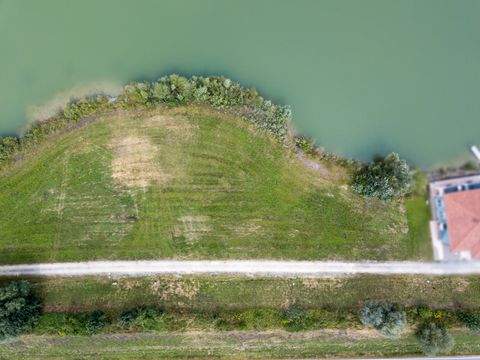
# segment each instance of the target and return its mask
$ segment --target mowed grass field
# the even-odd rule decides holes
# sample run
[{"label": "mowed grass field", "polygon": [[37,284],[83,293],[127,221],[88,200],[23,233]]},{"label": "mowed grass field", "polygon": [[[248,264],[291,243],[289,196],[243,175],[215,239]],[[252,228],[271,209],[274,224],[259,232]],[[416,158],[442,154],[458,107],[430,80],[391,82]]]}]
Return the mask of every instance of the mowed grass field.
[{"label": "mowed grass field", "polygon": [[[168,258],[191,259],[216,258],[353,259],[421,259],[430,257],[426,211],[423,195],[416,195],[405,202],[386,203],[353,195],[347,184],[348,179],[344,168],[330,163],[321,163],[321,171],[310,169],[297,158],[294,152],[265,135],[260,134],[242,120],[197,107],[182,107],[173,109],[138,110],[104,115],[84,126],[53,136],[33,150],[18,155],[15,163],[0,170],[0,264],[10,263],[110,259],[137,259]],[[423,218],[414,215],[420,211]]]}]

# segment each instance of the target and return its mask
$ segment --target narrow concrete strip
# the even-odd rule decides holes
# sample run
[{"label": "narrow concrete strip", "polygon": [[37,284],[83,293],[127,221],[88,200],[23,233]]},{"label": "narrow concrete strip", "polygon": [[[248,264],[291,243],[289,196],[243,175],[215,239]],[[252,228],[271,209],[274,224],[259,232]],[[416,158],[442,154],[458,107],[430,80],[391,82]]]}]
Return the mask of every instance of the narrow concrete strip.
[{"label": "narrow concrete strip", "polygon": [[157,260],[155,261],[101,261],[10,265],[0,266],[0,276],[69,276],[102,275],[138,276],[145,275],[190,275],[194,274],[217,275],[261,276],[284,277],[323,277],[342,276],[356,274],[381,274],[385,275],[404,274],[447,275],[464,275],[475,274],[480,275],[480,262],[394,262],[348,262],[326,261],[286,261],[264,260],[206,260],[192,261],[170,260]]}]

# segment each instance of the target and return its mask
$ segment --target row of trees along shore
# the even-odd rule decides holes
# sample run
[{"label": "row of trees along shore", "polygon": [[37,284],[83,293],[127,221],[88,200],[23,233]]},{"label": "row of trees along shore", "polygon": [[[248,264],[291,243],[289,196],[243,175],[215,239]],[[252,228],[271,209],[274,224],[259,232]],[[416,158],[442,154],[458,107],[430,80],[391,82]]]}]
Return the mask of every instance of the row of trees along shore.
[{"label": "row of trees along shore", "polygon": [[305,136],[292,134],[291,127],[292,113],[289,106],[277,105],[261,96],[255,89],[243,87],[238,83],[224,77],[209,77],[193,76],[189,78],[173,74],[161,78],[154,82],[139,82],[127,85],[116,98],[102,93],[79,99],[74,99],[61,111],[51,118],[32,124],[21,137],[10,136],[0,137],[0,166],[13,158],[20,152],[36,145],[49,135],[67,128],[78,126],[92,118],[94,114],[120,109],[130,109],[138,107],[152,107],[161,105],[174,106],[192,104],[204,104],[233,115],[238,116],[255,125],[258,129],[271,135],[285,145],[294,145],[298,151],[335,161],[352,168],[352,188],[359,194],[369,197],[375,197],[386,201],[403,195],[408,192],[411,179],[410,170],[406,162],[393,153],[384,158],[377,158],[370,164],[362,164],[356,161],[339,157],[318,148],[312,140]]}]

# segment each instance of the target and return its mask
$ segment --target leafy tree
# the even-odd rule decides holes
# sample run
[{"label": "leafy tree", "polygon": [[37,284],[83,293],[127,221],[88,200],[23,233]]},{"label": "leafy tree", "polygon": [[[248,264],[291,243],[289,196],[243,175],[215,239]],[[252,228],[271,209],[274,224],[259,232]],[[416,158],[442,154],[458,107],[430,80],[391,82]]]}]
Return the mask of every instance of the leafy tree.
[{"label": "leafy tree", "polygon": [[454,344],[453,338],[452,337],[443,323],[433,321],[429,321],[422,324],[417,331],[416,336],[419,342],[423,352],[427,355],[434,356],[441,352],[447,352],[451,350]]},{"label": "leafy tree", "polygon": [[374,197],[384,200],[389,200],[393,198],[405,195],[409,190],[411,183],[411,176],[409,167],[405,160],[400,159],[399,155],[395,153],[391,153],[384,158],[376,158],[373,162],[362,167],[353,175],[353,189],[358,193],[365,196]]},{"label": "leafy tree", "polygon": [[32,328],[37,321],[40,313],[40,303],[34,295],[32,291],[30,283],[26,281],[14,281],[5,286],[0,288],[0,339],[6,337],[15,336],[24,332]]},{"label": "leafy tree", "polygon": [[360,312],[360,321],[366,326],[370,326],[376,329],[384,335],[390,338],[395,338],[401,335],[406,326],[407,323],[405,311],[401,310],[394,304],[383,302],[371,301],[367,301],[364,305]]}]

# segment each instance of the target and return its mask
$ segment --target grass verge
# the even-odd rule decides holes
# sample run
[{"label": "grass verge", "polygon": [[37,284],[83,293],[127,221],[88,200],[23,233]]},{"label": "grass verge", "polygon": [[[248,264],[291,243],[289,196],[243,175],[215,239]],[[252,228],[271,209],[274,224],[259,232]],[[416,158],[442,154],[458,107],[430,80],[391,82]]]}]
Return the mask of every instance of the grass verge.
[{"label": "grass verge", "polygon": [[[240,332],[186,333],[157,333],[98,335],[92,337],[74,336],[63,337],[49,336],[24,336],[10,343],[0,344],[0,350],[3,359],[57,358],[66,359],[88,358],[103,359],[129,359],[133,357],[144,359],[173,358],[226,358],[230,359],[261,358],[279,359],[284,358],[319,358],[377,356],[391,357],[396,356],[419,355],[420,350],[414,337],[410,336],[397,340],[392,340],[376,337],[360,332],[307,332],[294,334],[276,331],[278,332]],[[480,348],[477,335],[457,330],[453,332],[456,345],[451,352],[457,354],[479,354]]]}]

